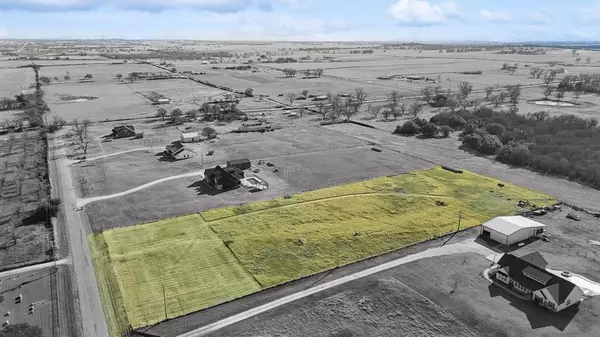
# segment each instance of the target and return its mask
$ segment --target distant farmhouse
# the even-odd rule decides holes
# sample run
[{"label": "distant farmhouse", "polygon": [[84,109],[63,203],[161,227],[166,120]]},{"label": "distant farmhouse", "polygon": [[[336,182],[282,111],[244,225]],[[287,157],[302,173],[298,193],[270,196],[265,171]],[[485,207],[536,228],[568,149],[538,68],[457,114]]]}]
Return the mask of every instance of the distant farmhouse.
[{"label": "distant farmhouse", "polygon": [[583,292],[579,287],[567,280],[553,274],[545,270],[548,263],[537,251],[520,258],[508,253],[503,255],[498,262],[495,279],[509,288],[529,298],[535,303],[543,307],[552,311],[557,312],[574,305],[579,305],[583,297]]},{"label": "distant farmhouse", "polygon": [[251,162],[249,159],[243,158],[244,159],[239,159],[228,161],[227,162],[227,166],[230,167],[235,167],[241,170],[251,169]]},{"label": "distant farmhouse", "polygon": [[167,145],[163,153],[165,157],[173,160],[177,160],[195,157],[198,154],[185,146],[179,141],[175,141],[169,145]]},{"label": "distant farmhouse", "polygon": [[117,126],[112,129],[112,133],[109,137],[116,139],[121,138],[133,137],[136,135],[135,128],[133,125],[123,125],[121,126]]},{"label": "distant farmhouse", "polygon": [[546,226],[530,219],[520,216],[506,216],[495,218],[482,225],[482,236],[503,244],[507,246],[523,241],[543,233]]}]

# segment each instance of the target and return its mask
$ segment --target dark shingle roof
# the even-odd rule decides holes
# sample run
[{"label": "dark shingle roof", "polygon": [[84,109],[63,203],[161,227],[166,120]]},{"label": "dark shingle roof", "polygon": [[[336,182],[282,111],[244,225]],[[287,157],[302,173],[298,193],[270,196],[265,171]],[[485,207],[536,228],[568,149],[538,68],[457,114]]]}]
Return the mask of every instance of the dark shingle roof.
[{"label": "dark shingle roof", "polygon": [[548,264],[548,263],[538,251],[520,257],[520,259],[524,260],[540,268],[545,268]]},{"label": "dark shingle roof", "polygon": [[[505,253],[497,263],[506,270],[507,268],[509,277],[525,287],[533,291],[546,288],[554,298],[558,304],[562,304],[576,286],[567,280],[550,273],[534,264],[533,264],[528,261],[508,253]],[[547,283],[543,285],[535,281],[523,274],[525,272],[543,281],[541,278],[548,279]],[[524,256],[529,258],[531,254]],[[533,260],[541,261],[537,258]],[[541,254],[537,253],[542,258]]]},{"label": "dark shingle roof", "polygon": [[522,272],[527,276],[529,276],[533,277],[536,281],[540,281],[542,285],[546,285],[550,279],[552,279],[551,275],[545,272],[540,271],[540,270],[533,267],[534,266],[529,266],[525,268],[524,268]]}]

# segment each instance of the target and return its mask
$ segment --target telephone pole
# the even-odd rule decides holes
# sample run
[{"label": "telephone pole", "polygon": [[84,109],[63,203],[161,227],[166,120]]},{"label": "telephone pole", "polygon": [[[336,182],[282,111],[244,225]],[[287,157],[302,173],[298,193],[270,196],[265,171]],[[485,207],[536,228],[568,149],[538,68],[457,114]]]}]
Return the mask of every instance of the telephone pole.
[{"label": "telephone pole", "polygon": [[459,210],[458,215],[458,224],[457,233],[460,229],[461,217],[462,217],[461,210]]},{"label": "telephone pole", "polygon": [[169,319],[168,318],[167,309],[166,296],[165,287],[164,285],[162,286],[163,290],[163,296],[164,308],[165,320]]}]

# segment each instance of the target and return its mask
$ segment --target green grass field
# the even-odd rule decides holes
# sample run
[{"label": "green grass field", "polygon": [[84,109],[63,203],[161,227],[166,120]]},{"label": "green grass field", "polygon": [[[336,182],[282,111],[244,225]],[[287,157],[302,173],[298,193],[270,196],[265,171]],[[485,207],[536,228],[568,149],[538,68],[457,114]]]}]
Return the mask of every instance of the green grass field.
[{"label": "green grass field", "polygon": [[[528,200],[539,205],[548,205],[557,202],[553,197],[507,183],[501,188],[496,180],[468,172],[456,174],[437,168],[391,177],[385,177],[302,193],[291,197],[211,210],[197,214],[129,227],[110,230],[101,234],[104,245],[92,245],[92,250],[103,251],[94,254],[98,279],[109,279],[102,274],[112,273],[119,284],[120,294],[112,297],[103,293],[115,291],[100,284],[106,311],[117,311],[107,315],[116,317],[125,315],[134,328],[164,320],[162,285],[166,288],[168,317],[175,317],[301,277],[393,250],[456,230],[458,211],[462,213],[461,228],[476,226],[496,216],[515,214],[518,200]],[[448,206],[437,206],[435,201],[444,201]]]}]

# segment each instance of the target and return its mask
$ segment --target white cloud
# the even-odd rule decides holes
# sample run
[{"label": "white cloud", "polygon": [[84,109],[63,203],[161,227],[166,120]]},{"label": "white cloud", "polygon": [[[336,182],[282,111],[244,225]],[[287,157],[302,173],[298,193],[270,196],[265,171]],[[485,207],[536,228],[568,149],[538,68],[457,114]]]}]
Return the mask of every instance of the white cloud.
[{"label": "white cloud", "polygon": [[582,11],[581,21],[585,23],[600,23],[600,2],[597,3],[587,7],[583,8]]},{"label": "white cloud", "polygon": [[409,25],[432,25],[444,23],[447,19],[457,17],[458,15],[458,10],[456,4],[452,2],[445,2],[438,5],[432,4],[428,1],[424,0],[400,0],[389,9],[389,12],[399,23]]},{"label": "white cloud", "polygon": [[77,10],[89,10],[101,8],[114,8],[147,11],[160,11],[168,9],[184,8],[222,12],[232,12],[244,10],[249,8],[270,9],[273,4],[289,0],[167,0],[169,1],[161,0],[0,0],[0,10],[19,10],[37,12],[51,12]]},{"label": "white cloud", "polygon": [[8,32],[5,28],[1,27],[0,28],[0,38],[4,38],[8,37]]},{"label": "white cloud", "polygon": [[492,22],[507,22],[511,21],[511,18],[509,14],[505,12],[497,11],[490,11],[483,9],[480,12],[480,16],[485,19]]}]

